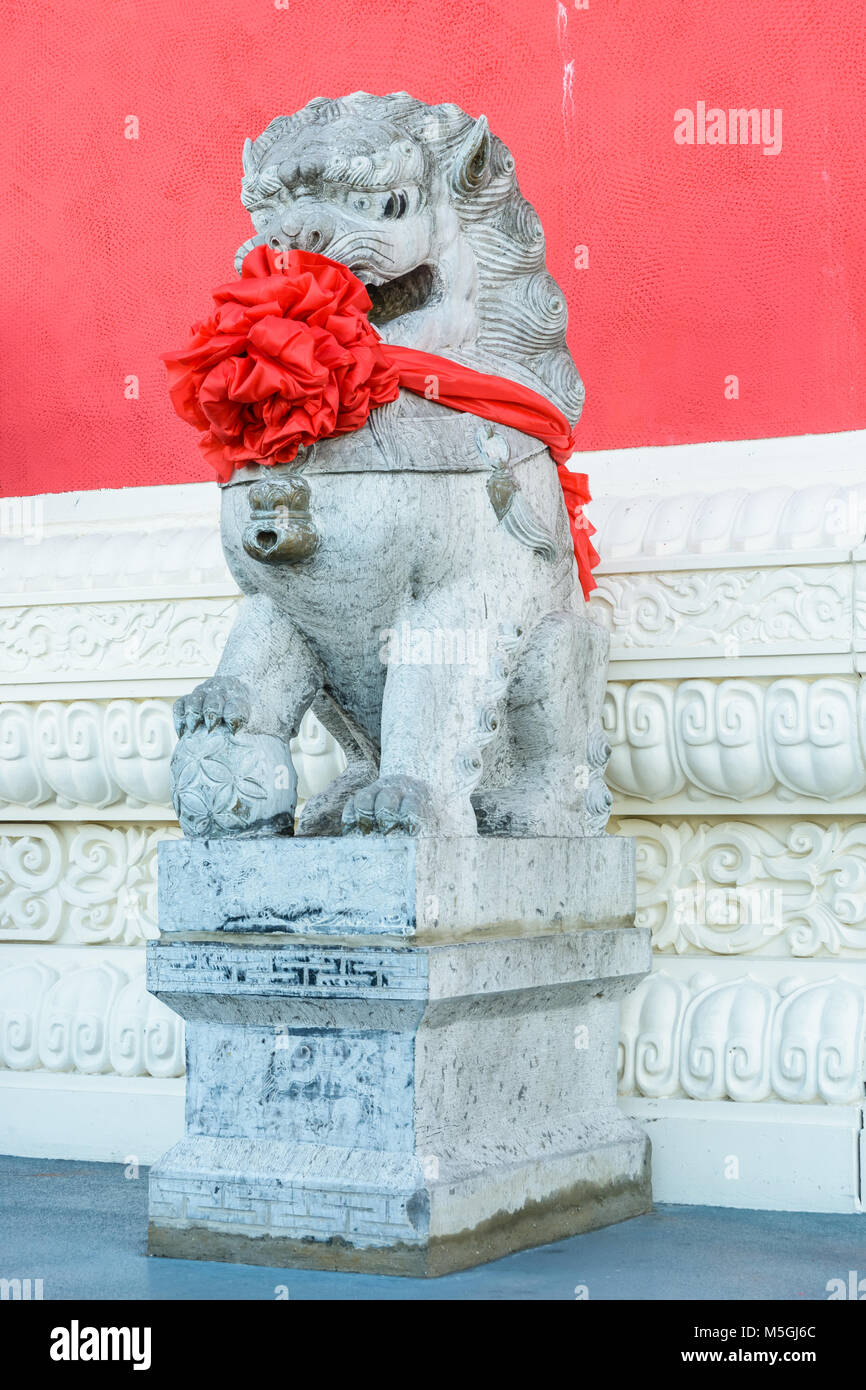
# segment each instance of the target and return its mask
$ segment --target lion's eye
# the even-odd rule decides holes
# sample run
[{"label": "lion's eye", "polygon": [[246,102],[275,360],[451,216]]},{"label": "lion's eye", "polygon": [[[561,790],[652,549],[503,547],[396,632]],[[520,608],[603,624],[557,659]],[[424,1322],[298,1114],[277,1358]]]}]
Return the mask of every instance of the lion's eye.
[{"label": "lion's eye", "polygon": [[359,197],[354,200],[353,207],[358,211],[367,211],[370,207],[370,199],[366,197]]},{"label": "lion's eye", "polygon": [[402,191],[390,192],[383,208],[383,217],[390,219],[398,219],[404,217],[408,209],[408,199],[406,193]]}]

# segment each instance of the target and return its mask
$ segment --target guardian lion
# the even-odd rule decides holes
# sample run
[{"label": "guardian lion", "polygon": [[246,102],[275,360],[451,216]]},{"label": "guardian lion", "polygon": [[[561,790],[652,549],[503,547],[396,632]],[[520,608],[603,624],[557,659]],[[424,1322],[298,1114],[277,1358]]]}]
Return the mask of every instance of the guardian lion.
[{"label": "guardian lion", "polygon": [[[548,450],[534,436],[444,407],[432,378],[424,395],[407,392],[372,412],[362,429],[305,447],[293,464],[241,466],[222,487],[222,537],[227,562],[244,598],[216,673],[174,706],[179,742],[172,769],[176,810],[187,834],[359,834],[565,836],[602,834],[611,803],[602,775],[608,751],[599,722],[606,677],[607,635],[586,614],[560,481]],[[487,128],[453,105],[428,106],[402,92],[381,97],[358,93],[337,100],[317,99],[292,116],[278,118],[245,147],[242,196],[256,233],[238,252],[238,265],[255,246],[320,253],[350,268],[366,287],[372,304],[369,318],[385,342],[414,347],[529,387],[554,402],[572,425],[580,414],[584,391],[565,341],[565,299],[546,269],[544,239],[538,215],[520,193],[510,152]],[[294,828],[294,790],[285,777],[289,743],[309,707],[346,749],[347,769],[326,791],[310,800]]]}]

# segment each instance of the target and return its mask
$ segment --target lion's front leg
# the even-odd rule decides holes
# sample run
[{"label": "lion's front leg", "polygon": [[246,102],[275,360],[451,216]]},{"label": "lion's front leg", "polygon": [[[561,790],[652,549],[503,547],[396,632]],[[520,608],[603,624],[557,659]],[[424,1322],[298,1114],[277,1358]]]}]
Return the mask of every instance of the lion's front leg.
[{"label": "lion's front leg", "polygon": [[495,707],[505,687],[497,680],[497,634],[491,620],[476,611],[476,602],[451,604],[443,619],[441,605],[435,613],[417,608],[383,638],[382,657],[388,665],[382,708],[380,771],[376,780],[353,794],[346,803],[343,815],[343,834],[404,833],[415,835],[473,836],[478,832],[470,797],[481,771],[481,749],[496,729]]},{"label": "lion's front leg", "polygon": [[321,672],[291,621],[264,594],[244,598],[215,675],[175,702],[174,715],[179,741],[170,766],[173,804],[184,833],[193,837],[292,832],[296,798],[296,780],[288,744],[321,684]]}]

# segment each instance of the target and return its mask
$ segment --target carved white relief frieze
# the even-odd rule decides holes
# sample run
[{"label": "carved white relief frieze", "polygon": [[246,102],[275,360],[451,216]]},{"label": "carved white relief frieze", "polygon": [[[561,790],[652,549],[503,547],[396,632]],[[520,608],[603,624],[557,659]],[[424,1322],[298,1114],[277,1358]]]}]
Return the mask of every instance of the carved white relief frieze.
[{"label": "carved white relief frieze", "polygon": [[115,679],[130,677],[199,675],[211,669],[218,659],[235,615],[236,597],[217,598],[171,599],[0,607],[0,666],[8,683],[14,678],[30,683],[52,679]]},{"label": "carved white relief frieze", "polygon": [[0,824],[0,941],[138,945],[157,934],[156,891],[156,847],[161,839],[179,837],[180,829],[170,826],[109,826],[93,824]]},{"label": "carved white relief frieze", "polygon": [[20,1071],[43,1070],[92,1074],[116,1073],[123,1076],[175,1077],[184,1074],[183,1028],[181,1019],[146,992],[139,956],[135,967],[125,970],[108,961],[57,969],[40,959],[0,968],[0,1067]]},{"label": "carved white relief frieze", "polygon": [[[210,514],[192,518],[184,523],[173,513],[174,488],[164,488],[165,499],[155,515],[143,517],[146,524],[136,523],[136,514],[141,510],[140,489],[129,490],[122,516],[113,524],[72,530],[48,525],[34,541],[27,537],[0,537],[0,592],[9,595],[55,591],[59,600],[67,590],[108,589],[130,589],[136,597],[149,588],[170,583],[225,583],[227,594],[235,590],[222,553],[219,531],[217,488],[205,486],[201,503],[210,502]],[[50,564],[45,560],[50,545]],[[118,506],[125,499],[118,493]]]},{"label": "carved white relief frieze", "polygon": [[756,1102],[774,1099],[795,1103],[852,1104],[863,1100],[865,991],[860,983],[838,976],[813,980],[803,976],[771,981],[748,976],[721,980],[703,972],[684,980],[661,969],[623,1000],[619,1056],[620,1092],[656,1098],[682,1097],[710,1101]]},{"label": "carved white relief frieze", "polygon": [[604,539],[603,560],[608,569],[621,560],[679,555],[704,556],[832,549],[843,554],[862,543],[866,534],[866,484],[844,485],[829,481],[798,489],[783,484],[752,489],[738,488],[713,493],[657,494],[602,497],[594,501],[590,517]]},{"label": "carved white relief frieze", "polygon": [[[852,595],[855,568],[840,565],[601,574],[589,605],[593,618],[611,633],[611,658],[669,659],[682,652],[732,657],[787,652],[848,650],[853,640],[863,647],[866,628],[864,582],[859,581],[856,623]],[[233,621],[238,599],[229,597],[127,601],[0,607],[0,668],[6,683],[144,680],[201,676],[215,666]]]},{"label": "carved white relief frieze", "polygon": [[786,802],[802,797],[832,802],[860,795],[866,786],[866,697],[859,677],[827,677],[811,680],[793,677],[764,683],[748,679],[618,682],[609,685],[604,714],[605,731],[613,749],[607,775],[612,789],[622,795],[659,803],[683,793],[694,802],[716,797],[739,801],[771,796],[783,810]]},{"label": "carved white relief frieze", "polygon": [[132,811],[150,805],[169,805],[168,763],[176,739],[171,717],[171,701],[147,699],[102,701],[82,700],[0,704],[0,802],[34,808],[54,801],[63,810],[80,805],[100,809],[122,804]]},{"label": "carved white relief frieze", "polygon": [[[84,700],[0,703],[0,820],[13,820],[37,810],[41,820],[68,819],[80,812],[84,817],[96,809],[112,820],[136,819],[143,814],[153,819],[175,820],[169,793],[169,765],[176,742],[171,699]],[[307,799],[309,785],[324,785],[343,770],[346,762],[338,745],[309,711],[292,746],[292,757],[299,775],[299,801]]]},{"label": "carved white relief frieze", "polygon": [[866,951],[866,823],[854,820],[819,823],[780,819],[757,822],[724,819],[716,823],[623,818],[616,823],[616,831],[636,838],[638,886],[638,924],[651,928],[656,953],[711,952],[724,955],[788,952],[792,957],[859,954]]},{"label": "carved white relief frieze", "polygon": [[846,650],[851,643],[853,566],[838,565],[740,569],[734,568],[601,574],[590,603],[594,618],[610,631],[612,659],[620,655],[675,656],[678,649],[701,649],[731,657],[765,653],[767,649],[798,651],[805,645],[810,649]]}]

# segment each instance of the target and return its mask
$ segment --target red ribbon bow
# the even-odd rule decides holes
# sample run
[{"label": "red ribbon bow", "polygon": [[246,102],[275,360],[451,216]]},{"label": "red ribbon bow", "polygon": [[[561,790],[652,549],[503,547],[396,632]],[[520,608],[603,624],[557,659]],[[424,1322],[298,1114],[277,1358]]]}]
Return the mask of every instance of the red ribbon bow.
[{"label": "red ribbon bow", "polygon": [[565,465],[576,445],[566,417],[546,398],[511,380],[477,372],[439,356],[383,342],[367,318],[371,302],[362,282],[345,266],[318,254],[299,251],[278,252],[259,245],[245,257],[240,278],[214,291],[215,312],[193,328],[193,339],[184,351],[162,355],[168,369],[170,395],[177,414],[202,432],[199,447],[223,483],[237,467],[252,462],[268,465],[293,461],[300,446],[362,428],[373,409],[395,399],[401,387],[424,396],[431,375],[437,378],[436,403],[517,429],[544,442],[557,465],[568,513],[580,580],[585,597],[596,586],[591,571],[600,559],[589,539],[595,529],[582,513],[590,498],[587,475],[570,472]]}]

